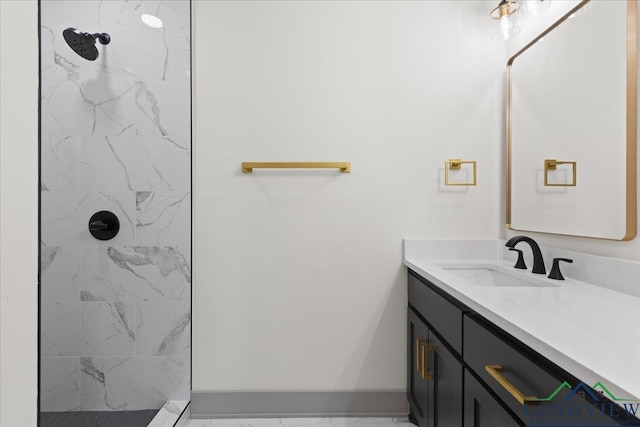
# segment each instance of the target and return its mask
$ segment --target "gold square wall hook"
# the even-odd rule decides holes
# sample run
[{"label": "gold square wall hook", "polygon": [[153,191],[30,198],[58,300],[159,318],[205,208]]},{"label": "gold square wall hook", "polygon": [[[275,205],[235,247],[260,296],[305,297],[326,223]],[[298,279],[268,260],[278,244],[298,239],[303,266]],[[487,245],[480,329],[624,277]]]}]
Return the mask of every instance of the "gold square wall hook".
[{"label": "gold square wall hook", "polygon": [[[445,186],[473,186],[477,185],[477,161],[469,161],[458,159],[450,159],[445,162]],[[471,182],[455,183],[451,183],[449,177],[449,173],[452,169],[458,171],[462,169],[462,164],[471,164],[473,169],[473,178]]]},{"label": "gold square wall hook", "polygon": [[[577,186],[577,161],[560,161],[553,159],[544,159],[544,186],[553,186],[557,187],[572,186]],[[548,171],[556,171],[558,165],[562,165],[564,164],[568,164],[572,166],[572,182],[567,184],[563,183],[558,184],[556,183],[549,183],[548,176]]]}]

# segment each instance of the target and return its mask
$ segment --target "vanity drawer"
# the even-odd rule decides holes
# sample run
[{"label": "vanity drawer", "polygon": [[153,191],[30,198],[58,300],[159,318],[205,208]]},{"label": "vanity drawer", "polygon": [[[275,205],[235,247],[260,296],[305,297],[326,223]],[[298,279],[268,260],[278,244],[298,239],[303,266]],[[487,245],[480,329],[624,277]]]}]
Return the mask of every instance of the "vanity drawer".
[{"label": "vanity drawer", "polygon": [[413,272],[410,272],[408,277],[409,299],[409,304],[414,307],[454,350],[462,355],[462,320],[463,314],[462,310],[434,290],[426,283],[426,279],[418,279]]},{"label": "vanity drawer", "polygon": [[562,383],[559,378],[555,378],[543,368],[507,343],[469,316],[464,316],[464,343],[465,349],[464,360],[473,371],[485,382],[488,387],[500,397],[515,414],[524,419],[524,404],[517,401],[515,397],[488,372],[485,367],[499,365],[502,369],[499,375],[503,377],[525,396],[546,397]]},{"label": "vanity drawer", "polygon": [[[502,338],[496,334],[505,334],[501,331],[494,332],[469,315],[464,315],[464,361],[484,382],[526,425],[547,425],[552,422],[556,425],[575,425],[579,422],[591,425],[596,421],[601,425],[615,425],[619,423],[609,424],[613,421],[598,410],[600,403],[596,403],[596,408],[585,399],[584,393],[570,397],[571,390],[565,386],[552,400],[546,402],[518,401],[515,395],[520,391],[521,397],[546,398],[556,391],[565,381],[575,388],[580,382],[565,373],[561,373],[559,368],[535,356],[535,352],[512,338]],[[588,413],[587,405],[595,415]],[[495,372],[493,376],[487,367]],[[508,344],[507,339],[515,340]],[[579,408],[582,414],[577,414]]]}]

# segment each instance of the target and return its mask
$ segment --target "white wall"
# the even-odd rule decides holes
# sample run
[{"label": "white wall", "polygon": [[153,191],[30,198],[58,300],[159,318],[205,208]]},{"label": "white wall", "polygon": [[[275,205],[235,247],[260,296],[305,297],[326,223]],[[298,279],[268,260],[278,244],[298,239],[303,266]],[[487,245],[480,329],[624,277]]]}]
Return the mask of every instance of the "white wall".
[{"label": "white wall", "polygon": [[[2,0],[0,6],[0,146],[0,424],[4,427],[36,426],[37,408],[37,275],[38,270],[37,249],[38,143],[37,139],[38,119],[37,111],[38,79],[37,2],[33,0],[8,1]],[[16,34],[21,39],[16,44]]]},{"label": "white wall", "polygon": [[[505,237],[509,238],[515,235],[527,234],[533,237],[541,244],[552,247],[604,256],[640,261],[640,237],[626,242],[555,235],[539,233],[530,233],[505,230]],[[509,58],[535,37],[579,3],[578,0],[553,1],[547,10],[539,16],[519,20],[522,32],[509,41],[507,47],[507,57]],[[638,174],[638,200],[640,200],[640,174]],[[638,210],[638,220],[640,225],[640,210]],[[638,150],[638,157],[640,160],[640,150]]]},{"label": "white wall", "polygon": [[[400,246],[404,237],[443,238],[497,238],[501,232],[501,148],[505,44],[490,41],[495,28],[488,16],[488,3],[475,1],[277,2],[194,1],[194,238],[194,390],[400,390],[405,388],[406,281]],[[259,171],[247,176],[240,172],[241,161],[352,161],[351,175],[331,171]],[[478,186],[451,190],[442,186],[443,161],[457,157],[478,161]]]}]

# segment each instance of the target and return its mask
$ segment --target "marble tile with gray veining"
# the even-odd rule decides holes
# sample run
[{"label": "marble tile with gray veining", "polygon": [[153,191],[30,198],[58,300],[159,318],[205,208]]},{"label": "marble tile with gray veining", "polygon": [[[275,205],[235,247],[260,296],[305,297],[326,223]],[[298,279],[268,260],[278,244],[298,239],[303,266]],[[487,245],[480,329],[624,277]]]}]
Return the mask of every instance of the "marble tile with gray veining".
[{"label": "marble tile with gray veining", "polygon": [[[61,403],[79,397],[76,409],[102,410],[159,408],[169,399],[189,400],[189,343],[185,332],[191,325],[186,303],[191,298],[190,243],[190,129],[191,125],[190,76],[190,0],[113,0],[107,1],[41,0],[42,194],[42,354],[52,356],[82,356],[83,372],[76,381],[55,377],[53,362],[43,366],[43,374],[64,385],[54,390],[67,390],[70,396],[51,397]],[[100,56],[94,61],[83,60],[65,42],[61,32],[69,27],[92,33],[107,32],[112,36],[110,45],[95,44]],[[96,241],[87,230],[90,216],[101,210],[113,211],[120,219],[120,232],[113,240]],[[164,317],[151,305],[135,305],[142,301],[181,301],[165,307]],[[160,19],[162,26],[156,29],[142,22],[144,13]],[[141,353],[179,356],[129,357],[135,354],[138,331]]]},{"label": "marble tile with gray veining", "polygon": [[189,363],[188,358],[181,357],[164,356],[160,357],[135,357],[127,358],[93,357],[82,358],[81,390],[82,388],[81,405],[82,410],[131,410],[161,408],[167,400],[188,400],[190,392],[189,381]]},{"label": "marble tile with gray veining", "polygon": [[80,136],[92,134],[95,123],[94,109],[92,104],[86,101],[82,96],[78,82],[69,80],[49,80],[43,79],[41,89],[41,123],[43,135],[61,135]]},{"label": "marble tile with gray veining", "polygon": [[41,357],[40,398],[40,411],[76,411],[80,409],[80,357]]},{"label": "marble tile with gray veining", "polygon": [[82,336],[82,303],[78,302],[43,302],[41,305],[41,320],[40,331],[41,345],[40,352],[41,356],[74,356],[75,344]]},{"label": "marble tile with gray veining", "polygon": [[166,137],[150,136],[139,136],[134,139],[140,151],[144,154],[144,158],[140,159],[140,164],[148,166],[146,172],[137,177],[137,190],[162,191],[191,191],[191,141],[189,137],[175,136]]},{"label": "marble tile with gray veining", "polygon": [[79,248],[69,247],[41,247],[41,265],[40,270],[41,280],[41,301],[48,302],[80,301],[81,277],[80,273],[81,267],[81,252]]},{"label": "marble tile with gray veining", "polygon": [[189,258],[176,247],[110,247],[99,248],[95,247],[84,249],[81,260],[82,268],[82,279],[81,298],[85,301],[133,301],[190,300],[191,274]]},{"label": "marble tile with gray veining", "polygon": [[182,248],[189,248],[191,239],[191,216],[190,212],[191,204],[190,194],[182,192],[137,192],[136,197],[136,241],[138,245],[173,246],[178,246]]},{"label": "marble tile with gray veining", "polygon": [[[77,136],[100,135],[120,135],[133,134],[134,100],[134,84],[126,79],[111,78],[108,84],[104,83],[105,77],[94,81],[56,80],[42,80],[42,129],[45,135],[68,135]],[[113,75],[118,73],[109,73]]]},{"label": "marble tile with gray veining", "polygon": [[[190,64],[189,54],[190,50],[190,31],[188,22],[190,18],[189,4],[187,0],[171,1],[144,1],[126,5],[122,10],[119,21],[127,24],[114,29],[114,35],[123,40],[136,40],[136,44],[132,44],[116,52],[114,60],[119,64],[124,64],[143,81],[165,81],[188,80]],[[144,14],[154,16],[162,22],[162,28],[154,28],[144,24],[140,18]],[[116,15],[108,9],[114,9],[118,6],[111,4],[105,4],[102,9],[104,15]],[[148,49],[138,50],[135,45],[144,45]]]},{"label": "marble tile with gray veining", "polygon": [[[69,80],[77,82],[80,78],[80,65],[81,58],[75,55],[71,49],[67,47],[63,51],[62,31],[57,31],[58,27],[51,28],[43,23],[41,27],[41,38],[40,49],[42,61],[41,75],[44,80],[57,81]],[[52,2],[41,2],[41,8],[44,13],[49,14]]]},{"label": "marble tile with gray veining", "polygon": [[158,302],[138,303],[136,339],[136,356],[162,356],[182,354],[187,354],[190,349],[191,321],[191,312],[190,301],[182,301],[178,302]]},{"label": "marble tile with gray veining", "polygon": [[135,95],[136,113],[135,111],[136,135],[152,135],[168,137],[173,137],[177,136],[186,137],[190,136],[190,126],[191,108],[189,98],[180,95],[189,91],[189,81],[170,81],[154,83],[141,81],[136,82]]},{"label": "marble tile with gray veining", "polygon": [[[135,193],[131,192],[41,192],[41,233],[42,243],[47,246],[94,246],[127,245],[134,244]],[[93,213],[107,209],[117,215],[120,223],[120,230],[116,237],[108,241],[101,241],[94,238],[88,231],[88,223]]]},{"label": "marble tile with gray veining", "polygon": [[[190,63],[190,4],[188,0],[99,1],[57,0],[46,0],[42,7],[42,25],[49,30],[43,33],[43,77],[48,78],[64,79],[67,75],[67,70],[55,62],[55,54],[78,65],[78,75],[80,79],[89,80],[94,79],[101,70],[106,68],[126,70],[139,80],[149,81],[188,80]],[[112,42],[106,46],[97,45],[100,55],[95,62],[81,61],[66,45],[62,38],[62,30],[69,26],[76,27],[86,31],[106,31],[112,36]],[[144,13],[159,18],[162,23],[162,28],[153,28],[145,24],[140,18]]]},{"label": "marble tile with gray veining", "polygon": [[82,151],[81,174],[81,190],[96,191],[173,191],[177,190],[188,191],[190,187],[190,147],[184,138],[176,137],[139,137],[117,136],[96,136],[85,138]]},{"label": "marble tile with gray veining", "polygon": [[70,303],[45,303],[41,305],[42,314],[41,337],[41,354],[45,356],[129,356],[135,354],[135,334],[136,324],[134,303],[118,302],[72,302]]},{"label": "marble tile with gray veining", "polygon": [[41,147],[41,191],[76,191],[80,189],[80,164],[81,138],[72,136],[59,136],[53,136],[43,137]]}]

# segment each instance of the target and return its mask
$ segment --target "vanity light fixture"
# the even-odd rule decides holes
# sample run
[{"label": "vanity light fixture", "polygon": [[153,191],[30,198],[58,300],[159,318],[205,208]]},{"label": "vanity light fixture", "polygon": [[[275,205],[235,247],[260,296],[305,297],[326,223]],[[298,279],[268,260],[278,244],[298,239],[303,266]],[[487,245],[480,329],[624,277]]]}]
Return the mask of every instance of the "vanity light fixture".
[{"label": "vanity light fixture", "polygon": [[544,11],[550,6],[551,0],[520,0],[520,8],[518,12],[517,16],[522,18],[534,16]]},{"label": "vanity light fixture", "polygon": [[492,39],[495,41],[506,41],[521,31],[520,27],[513,24],[512,17],[520,8],[519,3],[513,0],[501,0],[497,7],[492,10],[490,14],[491,18],[499,22],[499,30],[493,35]]}]

